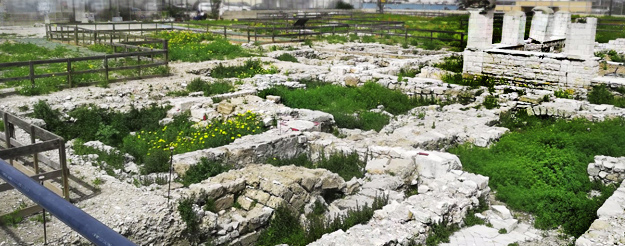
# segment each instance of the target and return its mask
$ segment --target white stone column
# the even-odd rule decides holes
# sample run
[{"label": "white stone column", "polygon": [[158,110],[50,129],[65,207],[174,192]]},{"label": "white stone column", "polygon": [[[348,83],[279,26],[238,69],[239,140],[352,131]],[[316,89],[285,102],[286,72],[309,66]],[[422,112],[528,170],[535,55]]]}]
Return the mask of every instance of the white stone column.
[{"label": "white stone column", "polygon": [[538,41],[542,43],[543,42],[548,41],[551,36],[552,35],[548,32],[552,29],[548,28],[550,24],[553,20],[553,14],[549,13],[543,13],[543,11],[535,11],[534,15],[532,19],[531,27],[529,37],[534,40]]},{"label": "white stone column", "polygon": [[570,23],[568,33],[567,33],[565,42],[564,53],[570,56],[578,56],[582,58],[589,58],[594,56],[594,48],[596,32],[597,22],[597,18],[586,17],[586,23]]},{"label": "white stone column", "polygon": [[553,24],[549,26],[552,28],[551,35],[551,40],[562,39],[566,38],[568,27],[571,22],[571,13],[567,11],[559,11],[554,14],[554,19],[552,23]]},{"label": "white stone column", "polygon": [[526,16],[524,12],[520,11],[511,11],[504,14],[502,33],[502,37],[501,44],[510,45],[516,45],[523,44],[524,40],[525,27],[526,23]]},{"label": "white stone column", "polygon": [[493,15],[494,11],[489,11],[485,13],[481,13],[480,14],[481,10],[469,10],[470,14],[469,22],[468,26],[467,49],[477,50],[481,50],[488,49],[492,47],[493,24]]}]

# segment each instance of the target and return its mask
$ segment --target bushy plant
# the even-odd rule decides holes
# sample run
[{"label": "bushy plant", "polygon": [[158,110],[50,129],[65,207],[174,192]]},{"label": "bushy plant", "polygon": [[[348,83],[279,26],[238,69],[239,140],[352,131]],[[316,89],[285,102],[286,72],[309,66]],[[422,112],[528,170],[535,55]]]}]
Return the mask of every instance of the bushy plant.
[{"label": "bushy plant", "polygon": [[211,161],[206,158],[201,158],[200,162],[195,165],[191,166],[181,178],[181,183],[186,187],[192,184],[201,182],[206,179],[227,171],[231,169],[231,167],[227,165],[215,161]]},{"label": "bushy plant", "polygon": [[277,72],[277,68],[273,67],[267,69],[263,68],[263,65],[260,60],[246,60],[243,65],[227,66],[229,67],[223,66],[220,62],[217,67],[216,67],[211,70],[211,77],[216,78],[247,78],[252,77],[257,74],[272,74]]},{"label": "bushy plant", "polygon": [[204,92],[204,96],[208,96],[222,94],[230,92],[234,90],[234,86],[230,82],[226,81],[217,81],[213,83],[209,83],[205,81],[200,78],[194,78],[188,85],[186,89],[190,92],[196,92],[200,91]]},{"label": "bushy plant", "polygon": [[462,73],[463,69],[463,55],[454,55],[446,57],[443,58],[443,62],[434,65],[434,66],[442,69],[445,70],[457,73]]},{"label": "bushy plant", "polygon": [[[615,188],[593,184],[589,181],[586,171],[587,164],[592,162],[595,155],[620,156],[625,155],[625,150],[618,147],[625,143],[624,119],[615,119],[597,123],[579,119],[570,121],[549,119],[544,120],[521,113],[515,115],[502,114],[501,123],[512,130],[501,138],[499,142],[488,148],[481,148],[465,145],[450,149],[450,152],[458,155],[467,171],[477,173],[491,177],[489,184],[497,193],[497,198],[516,210],[528,212],[534,215],[536,228],[548,229],[561,226],[565,232],[574,236],[578,236],[585,232],[596,217],[596,211]],[[586,195],[593,189],[601,191],[601,195],[592,199]]]},{"label": "bushy plant", "polygon": [[489,95],[484,98],[484,101],[482,105],[487,109],[499,108],[498,102],[498,98],[497,97],[492,95]]},{"label": "bushy plant", "polygon": [[398,75],[398,76],[403,77],[414,77],[421,72],[421,67],[413,68],[405,68],[401,67],[399,72]]},{"label": "bushy plant", "polygon": [[329,219],[325,218],[324,213],[325,209],[322,204],[316,203],[312,213],[307,216],[306,226],[302,226],[299,221],[298,216],[286,206],[280,206],[274,211],[274,215],[267,229],[263,231],[259,237],[256,246],[269,245],[286,244],[294,246],[301,245],[306,245],[317,240],[324,234],[336,231],[340,229],[344,231],[358,224],[363,224],[370,220],[373,216],[374,211],[379,209],[388,203],[388,196],[381,195],[375,197],[372,205],[366,204],[362,207],[358,206],[355,210],[349,210],[345,216],[340,216]]},{"label": "bushy plant", "polygon": [[84,141],[80,139],[76,139],[73,144],[74,154],[79,155],[97,154],[96,162],[93,163],[93,165],[98,165],[101,169],[106,171],[108,175],[115,176],[114,169],[123,169],[124,165],[125,156],[119,151],[114,150],[112,151],[104,151],[90,147],[84,145]]},{"label": "bushy plant", "polygon": [[276,58],[277,60],[284,61],[293,62],[298,63],[299,62],[297,58],[296,58],[292,55],[288,53],[283,53],[277,57]]},{"label": "bushy plant", "polygon": [[614,95],[611,92],[604,84],[598,86],[594,86],[588,95],[588,100],[590,103],[597,104],[613,104],[614,99]]},{"label": "bushy plant", "polygon": [[452,234],[460,229],[458,225],[454,224],[449,224],[448,220],[443,220],[442,222],[434,224],[431,227],[426,240],[426,246],[435,246],[441,243],[449,243],[449,238]]},{"label": "bushy plant", "polygon": [[189,31],[163,31],[155,34],[155,37],[169,40],[169,59],[174,60],[192,62],[196,62],[210,60],[233,59],[239,57],[248,57],[252,55],[243,49],[240,45],[231,44],[228,40],[222,38],[216,37],[209,33],[197,33]]}]

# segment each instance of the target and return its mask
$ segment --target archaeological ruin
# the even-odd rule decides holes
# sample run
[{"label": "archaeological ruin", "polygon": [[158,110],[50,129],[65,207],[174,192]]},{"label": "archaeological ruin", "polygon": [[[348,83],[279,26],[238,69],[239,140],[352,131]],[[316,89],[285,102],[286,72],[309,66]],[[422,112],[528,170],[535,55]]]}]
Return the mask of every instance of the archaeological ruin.
[{"label": "archaeological ruin", "polygon": [[465,10],[384,10],[384,14],[364,9],[265,10],[227,11],[221,20],[182,20],[175,18],[141,21],[21,23],[0,26],[0,245],[403,245],[625,245],[625,54],[625,17],[580,14],[538,5],[529,11],[495,12],[494,2],[482,1]]}]

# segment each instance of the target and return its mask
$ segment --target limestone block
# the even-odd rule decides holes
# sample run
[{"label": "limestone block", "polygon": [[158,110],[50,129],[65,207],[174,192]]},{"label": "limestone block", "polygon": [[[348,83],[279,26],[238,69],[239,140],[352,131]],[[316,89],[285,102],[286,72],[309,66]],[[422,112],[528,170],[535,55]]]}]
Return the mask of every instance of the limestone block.
[{"label": "limestone block", "polygon": [[234,196],[233,194],[229,194],[229,195],[224,196],[216,200],[215,201],[215,207],[217,211],[220,211],[232,207],[234,200]]},{"label": "limestone block", "polygon": [[494,205],[490,207],[495,213],[496,214],[503,219],[512,219],[512,215],[510,211],[504,206],[500,205]]},{"label": "limestone block", "polygon": [[218,106],[217,111],[222,114],[229,114],[233,112],[236,106],[236,105],[233,104],[226,101],[221,101]]}]

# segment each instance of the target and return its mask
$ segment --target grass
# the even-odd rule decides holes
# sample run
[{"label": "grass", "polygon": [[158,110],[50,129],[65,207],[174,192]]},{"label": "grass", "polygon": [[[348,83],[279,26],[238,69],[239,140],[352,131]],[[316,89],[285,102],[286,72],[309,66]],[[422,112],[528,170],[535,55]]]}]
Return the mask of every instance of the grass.
[{"label": "grass", "polygon": [[355,225],[367,223],[373,216],[374,211],[381,208],[388,203],[388,197],[383,195],[376,197],[371,205],[367,204],[354,210],[349,210],[345,216],[336,217],[328,220],[325,219],[324,214],[325,208],[319,203],[315,204],[315,208],[313,209],[313,213],[309,214],[305,226],[300,225],[299,217],[288,208],[284,206],[279,207],[275,209],[273,218],[267,228],[261,233],[255,245],[264,246],[283,244],[294,246],[306,245],[319,239],[323,234],[341,230],[345,231]]},{"label": "grass", "polygon": [[189,31],[162,31],[164,32],[159,32],[154,35],[155,38],[167,39],[169,42],[169,58],[174,61],[195,62],[213,60],[233,59],[239,57],[246,57],[253,56],[239,45],[232,44],[227,40],[208,33],[196,33]]},{"label": "grass", "polygon": [[274,65],[267,69],[263,68],[263,65],[260,60],[246,60],[243,65],[227,66],[223,66],[220,62],[217,67],[216,67],[211,70],[211,77],[220,79],[223,78],[248,78],[252,77],[257,74],[273,74],[278,72],[277,68]]},{"label": "grass", "polygon": [[168,95],[177,96],[188,96],[190,92],[203,92],[203,96],[208,96],[222,94],[234,91],[234,86],[228,81],[223,80],[217,81],[213,83],[209,83],[205,81],[200,78],[195,78],[187,85],[186,90],[180,91],[175,91],[168,93]]},{"label": "grass", "polygon": [[366,163],[360,159],[357,153],[346,154],[341,152],[334,153],[328,157],[322,156],[321,160],[314,162],[310,160],[305,153],[290,159],[268,158],[267,163],[276,166],[294,165],[313,169],[316,168],[322,168],[338,174],[345,180],[350,180],[354,177],[358,178],[362,178],[364,175],[363,169]]},{"label": "grass", "polygon": [[186,187],[192,184],[201,182],[206,179],[227,171],[231,169],[231,167],[215,161],[211,161],[206,158],[201,158],[200,162],[195,165],[191,166],[187,172],[181,178],[181,183]]},{"label": "grass", "polygon": [[277,57],[275,58],[278,60],[282,61],[293,62],[298,63],[299,62],[297,58],[292,55],[288,53],[283,53]]},{"label": "grass", "polygon": [[[625,144],[625,119],[614,119],[601,122],[592,122],[580,119],[569,121],[531,117],[521,113],[517,114],[506,113],[501,116],[499,124],[512,130],[505,135],[495,144],[489,148],[481,148],[468,145],[463,145],[450,149],[450,152],[458,155],[463,164],[463,168],[467,171],[492,177],[489,184],[496,193],[497,199],[504,202],[513,209],[530,213],[535,217],[535,227],[542,229],[550,229],[562,226],[564,232],[577,237],[586,231],[591,223],[596,219],[596,211],[613,192],[615,187],[607,187],[589,181],[586,171],[587,164],[592,162],[595,155],[620,156],[625,155],[625,149],[618,147]],[[601,195],[590,199],[587,194],[592,190],[601,190]]]},{"label": "grass", "polygon": [[[168,107],[153,106],[149,108],[139,109],[133,108],[127,113],[115,112],[101,109],[94,105],[81,106],[67,114],[75,120],[69,123],[57,110],[52,110],[47,103],[41,101],[33,107],[33,117],[43,119],[46,123],[46,129],[68,140],[78,138],[84,141],[97,140],[116,148],[135,157],[135,163],[142,164],[141,169],[142,174],[157,172],[164,172],[169,169],[170,147],[174,147],[174,154],[183,153],[200,149],[222,146],[246,135],[262,133],[265,129],[257,114],[248,112],[234,116],[227,120],[216,119],[211,121],[197,124],[190,122],[188,112],[175,117],[173,123],[166,126],[160,126],[158,122],[166,116]],[[103,154],[100,158],[112,168],[117,169],[121,168],[122,157],[108,156]],[[79,152],[90,153],[95,151],[88,148],[82,149],[78,143]],[[105,169],[109,173],[113,169]]]},{"label": "grass", "polygon": [[[7,62],[20,62],[34,60],[43,60],[80,57],[83,56],[77,51],[71,50],[61,46],[51,49],[28,43],[19,43],[5,42],[0,45],[0,63]],[[34,95],[45,94],[63,89],[70,84],[66,76],[58,76],[54,75],[50,77],[35,79],[33,84],[29,79],[12,81],[5,83],[9,87],[16,87],[18,93],[24,95]],[[72,86],[82,85],[87,83],[100,82],[106,85],[105,77],[103,72],[89,73],[73,74],[71,80]],[[39,75],[61,73],[67,72],[67,63],[63,62],[44,64],[36,64],[33,66],[34,74]],[[85,61],[75,61],[71,63],[71,72],[77,72],[104,68],[103,60],[87,60]],[[30,68],[27,66],[0,68],[0,78],[6,78],[27,77],[30,73]],[[115,68],[134,65],[152,63],[147,60],[139,62],[134,58],[121,58],[117,59],[110,59],[108,64],[109,68]],[[109,73],[109,78],[112,79],[134,77],[138,76],[138,70],[134,69],[124,69]],[[142,70],[142,75],[164,74],[168,74],[168,69],[164,66],[146,68]],[[97,45],[90,48],[103,51],[106,47],[103,45]]]},{"label": "grass", "polygon": [[417,97],[411,98],[397,90],[391,90],[373,82],[368,82],[360,87],[345,87],[324,83],[314,82],[312,86],[307,86],[307,89],[290,89],[282,86],[266,89],[259,92],[259,96],[264,98],[268,95],[275,95],[280,96],[283,104],[289,107],[296,108],[304,108],[323,111],[332,114],[337,125],[342,128],[356,128],[364,130],[374,130],[378,131],[390,121],[387,115],[370,111],[380,105],[384,105],[384,110],[392,114],[402,114],[415,107],[440,103],[432,98],[427,98]]}]

